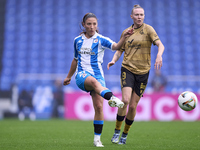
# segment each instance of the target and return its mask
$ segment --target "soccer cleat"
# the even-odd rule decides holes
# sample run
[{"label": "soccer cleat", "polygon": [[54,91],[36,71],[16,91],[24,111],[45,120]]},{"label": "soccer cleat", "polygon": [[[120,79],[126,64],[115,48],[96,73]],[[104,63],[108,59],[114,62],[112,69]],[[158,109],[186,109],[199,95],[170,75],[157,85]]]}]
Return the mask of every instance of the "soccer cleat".
[{"label": "soccer cleat", "polygon": [[126,141],[127,137],[121,137],[119,143],[117,143],[121,145],[126,144]]},{"label": "soccer cleat", "polygon": [[113,143],[117,144],[119,142],[119,138],[120,134],[118,133],[114,133],[112,138],[111,141]]},{"label": "soccer cleat", "polygon": [[103,143],[99,140],[95,140],[94,142],[94,146],[97,147],[103,147],[105,146],[101,144]]},{"label": "soccer cleat", "polygon": [[123,108],[124,104],[121,100],[114,96],[112,96],[110,100],[108,102],[109,106],[114,107],[116,107]]}]

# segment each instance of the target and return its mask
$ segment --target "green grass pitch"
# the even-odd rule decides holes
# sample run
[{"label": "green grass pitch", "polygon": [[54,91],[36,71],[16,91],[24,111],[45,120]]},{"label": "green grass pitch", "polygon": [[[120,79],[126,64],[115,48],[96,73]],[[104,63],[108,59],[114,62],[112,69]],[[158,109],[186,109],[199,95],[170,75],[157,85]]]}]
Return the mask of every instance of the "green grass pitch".
[{"label": "green grass pitch", "polygon": [[[0,121],[0,150],[77,150],[100,149],[93,146],[93,121],[83,121],[61,120],[45,120],[31,121],[27,120],[23,121],[19,121],[14,119],[6,119]],[[125,145],[112,144],[110,141],[114,131],[115,122],[105,121],[101,138],[105,150],[120,150],[124,149],[145,150],[196,150],[200,149],[200,121],[192,122],[182,122],[182,121],[164,122],[153,121],[147,122],[134,122],[130,130],[127,140],[127,144]]]}]

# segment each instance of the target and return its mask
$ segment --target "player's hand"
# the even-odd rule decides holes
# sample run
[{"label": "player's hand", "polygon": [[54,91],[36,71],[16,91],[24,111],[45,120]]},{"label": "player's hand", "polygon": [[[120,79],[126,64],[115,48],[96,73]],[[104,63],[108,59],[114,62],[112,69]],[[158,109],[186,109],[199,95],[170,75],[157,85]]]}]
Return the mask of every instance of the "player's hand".
[{"label": "player's hand", "polygon": [[70,84],[71,78],[67,78],[67,76],[64,80],[63,85],[67,85]]},{"label": "player's hand", "polygon": [[158,70],[161,69],[162,65],[162,56],[157,56],[154,66],[154,68]]},{"label": "player's hand", "polygon": [[115,63],[116,62],[112,61],[108,63],[107,68],[109,71],[109,68],[115,64]]},{"label": "player's hand", "polygon": [[124,34],[125,39],[127,37],[128,37],[134,33],[134,28],[130,28],[132,29],[127,29]]}]

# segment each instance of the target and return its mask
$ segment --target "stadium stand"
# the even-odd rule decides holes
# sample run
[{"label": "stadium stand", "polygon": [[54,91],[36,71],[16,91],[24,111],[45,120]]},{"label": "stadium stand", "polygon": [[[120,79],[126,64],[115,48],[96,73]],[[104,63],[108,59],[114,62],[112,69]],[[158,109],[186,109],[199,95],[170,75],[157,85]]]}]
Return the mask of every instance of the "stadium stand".
[{"label": "stadium stand", "polygon": [[[138,0],[132,1],[128,0],[124,1],[120,0],[58,0],[7,0],[5,20],[4,47],[2,61],[2,65],[0,90],[9,90],[12,84],[17,84],[24,88],[34,87],[38,84],[50,84],[51,80],[40,81],[38,75],[36,79],[34,74],[55,74],[66,75],[70,67],[71,60],[73,59],[73,39],[81,32],[80,27],[81,20],[84,14],[88,12],[94,12],[98,19],[100,33],[111,38],[115,41],[118,41],[123,30],[131,25],[132,21],[130,17],[131,10],[134,4],[140,4],[145,10],[145,22],[153,26],[157,32],[165,47],[165,51],[163,57],[163,65],[162,72],[169,79],[166,91],[171,92],[172,90],[181,88],[185,89],[190,88],[194,91],[198,91],[200,83],[200,50],[199,46],[200,40],[200,30],[199,26],[200,22],[200,0],[151,0],[147,1],[143,0]],[[103,66],[106,76],[116,76],[120,74],[120,65],[122,58],[108,71],[106,68],[107,63],[110,61],[114,53],[106,49]],[[108,87],[115,86],[121,86],[117,77],[115,82],[107,81]],[[152,46],[152,65],[154,63],[157,51],[157,47]],[[18,78],[23,74],[30,74],[29,78]],[[75,83],[71,85],[76,89]],[[149,75],[151,80],[152,74]],[[153,65],[151,71],[153,73]]]}]

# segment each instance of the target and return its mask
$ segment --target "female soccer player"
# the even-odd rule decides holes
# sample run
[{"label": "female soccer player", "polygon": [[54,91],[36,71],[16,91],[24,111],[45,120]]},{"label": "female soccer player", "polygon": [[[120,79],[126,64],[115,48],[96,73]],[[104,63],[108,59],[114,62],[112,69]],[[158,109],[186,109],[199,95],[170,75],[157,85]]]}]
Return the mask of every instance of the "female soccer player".
[{"label": "female soccer player", "polygon": [[[136,108],[138,103],[140,99],[143,94],[147,84],[151,62],[151,47],[152,43],[158,46],[158,50],[157,57],[155,63],[155,69],[160,69],[162,65],[162,55],[164,51],[164,47],[153,27],[144,23],[143,24],[144,18],[144,9],[139,5],[135,5],[132,10],[131,14],[131,18],[133,19],[134,24],[129,27],[128,29],[134,28],[134,34],[127,38],[126,39],[120,50],[115,53],[111,62],[108,63],[108,68],[113,65],[114,65],[124,51],[124,56],[121,69],[121,78],[122,100],[124,103],[124,108],[118,108],[118,112],[117,114],[116,121],[115,132],[111,140],[114,143],[122,144],[126,144],[127,135],[136,115]],[[124,129],[121,137],[119,141],[120,132],[123,120],[126,116]],[[127,113],[127,108],[128,104],[130,106]]]},{"label": "female soccer player", "polygon": [[82,23],[84,30],[79,36],[75,38],[74,43],[74,59],[72,60],[71,67],[67,76],[64,80],[64,85],[70,84],[71,78],[77,69],[76,77],[76,83],[79,88],[84,91],[89,92],[92,97],[95,113],[94,120],[93,125],[94,123],[94,146],[99,147],[103,147],[102,143],[100,139],[100,134],[101,136],[104,121],[103,110],[103,98],[106,99],[111,107],[117,107],[122,108],[124,104],[121,100],[114,96],[112,92],[105,86],[104,73],[103,75],[102,65],[105,48],[106,49],[119,50],[125,40],[125,38],[131,35],[134,30],[130,29],[126,30],[122,36],[122,37],[118,43],[113,42],[112,40],[99,34],[97,29],[98,23],[95,14],[91,13],[87,13],[83,18]]}]

